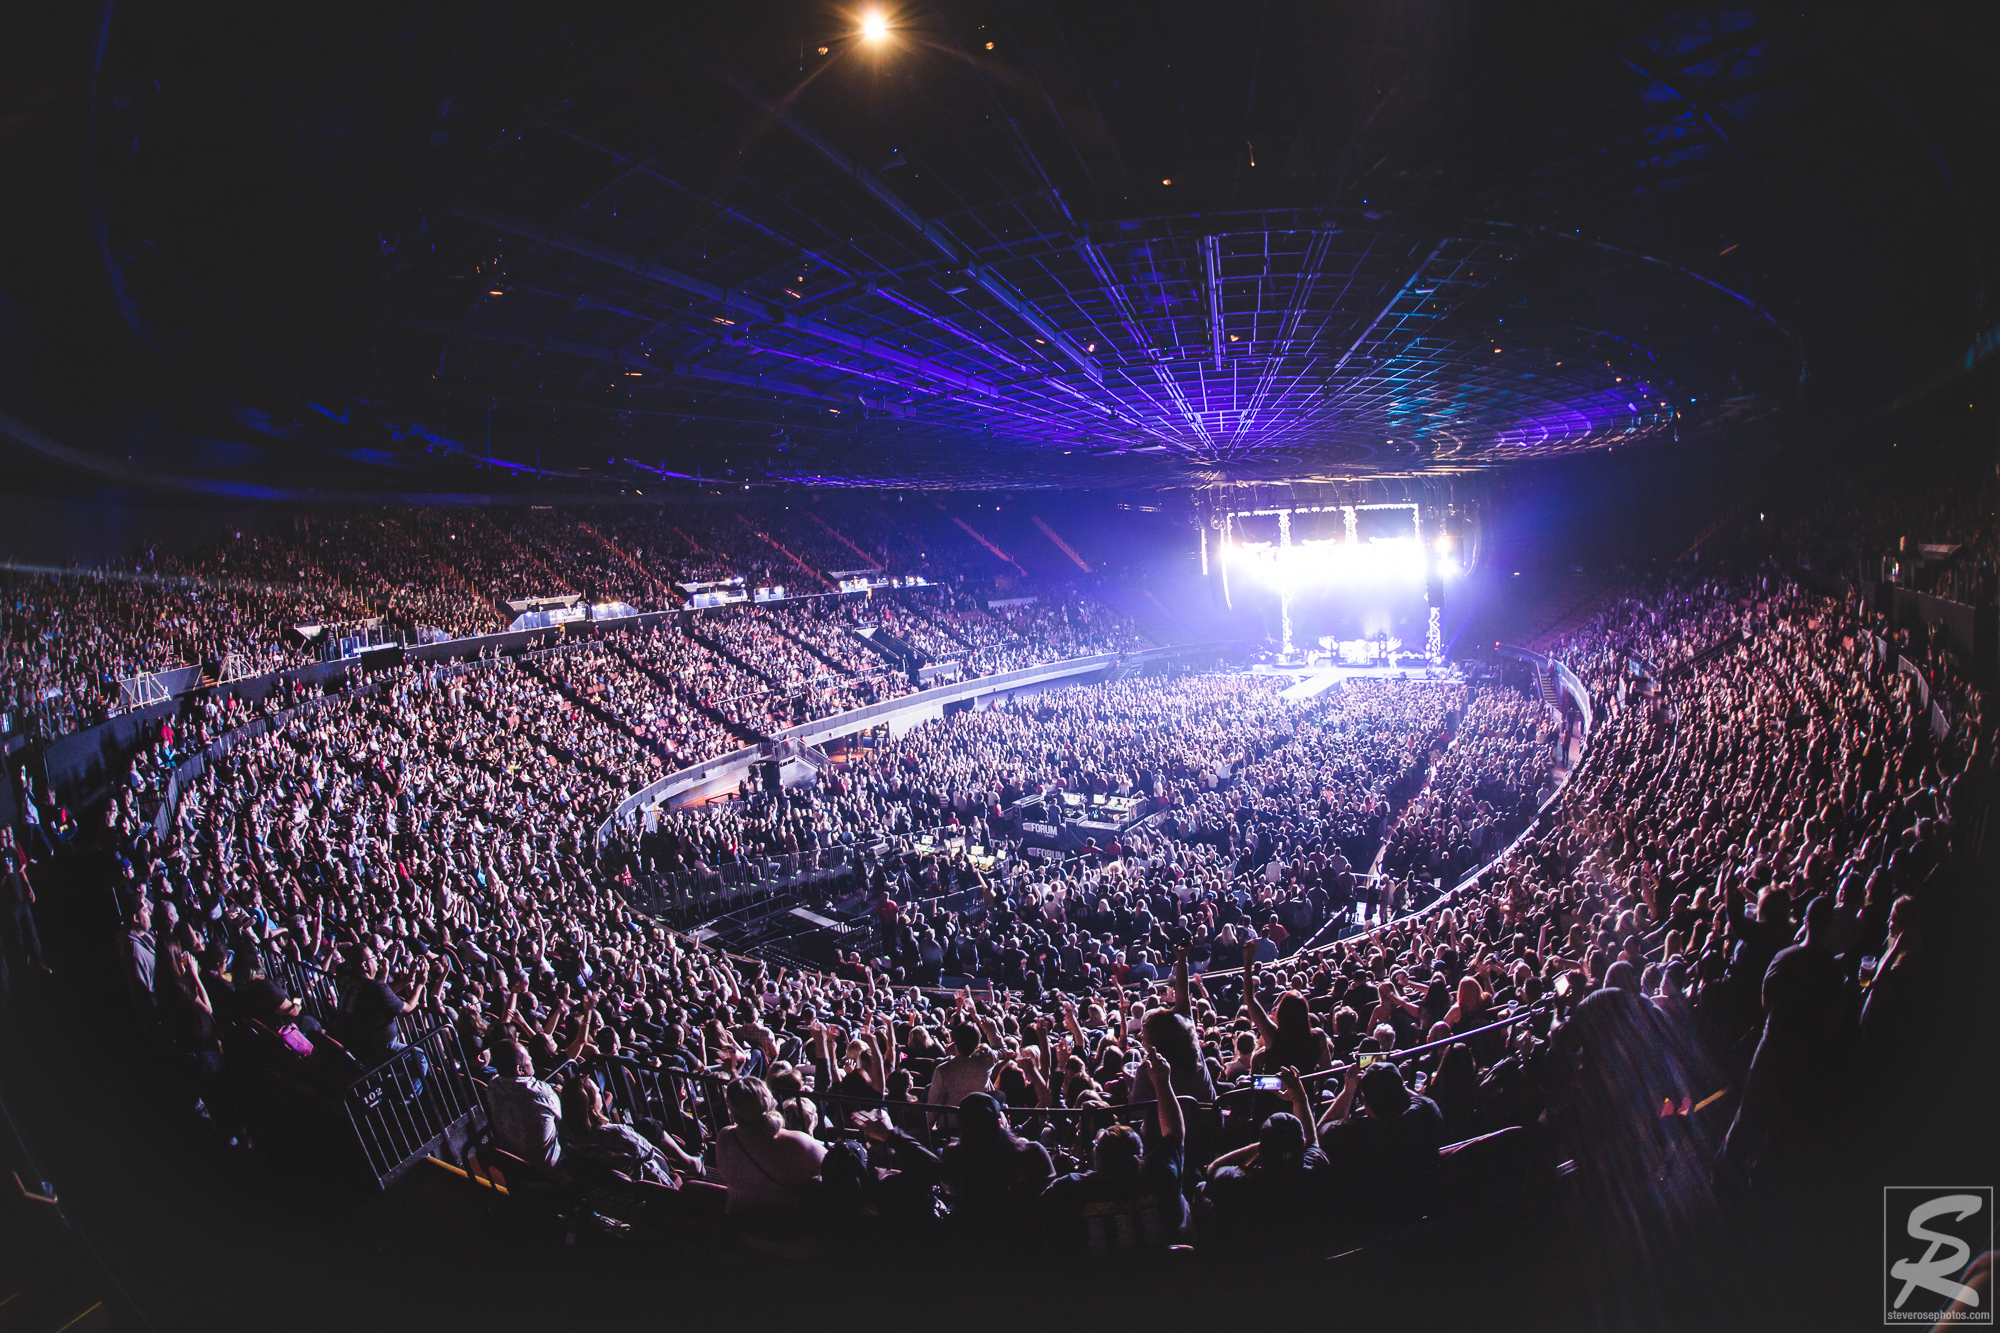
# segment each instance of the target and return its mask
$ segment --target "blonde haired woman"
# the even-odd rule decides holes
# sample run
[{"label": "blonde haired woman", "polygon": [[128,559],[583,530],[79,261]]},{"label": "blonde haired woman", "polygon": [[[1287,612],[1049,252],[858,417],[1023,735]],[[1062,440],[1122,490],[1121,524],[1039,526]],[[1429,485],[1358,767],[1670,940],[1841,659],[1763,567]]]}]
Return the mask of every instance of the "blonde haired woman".
[{"label": "blonde haired woman", "polygon": [[788,1256],[810,1253],[812,1240],[805,1232],[804,1208],[806,1191],[818,1179],[825,1148],[808,1134],[786,1128],[770,1090],[760,1078],[748,1077],[731,1082],[725,1096],[733,1123],[718,1135],[716,1153],[717,1177],[727,1191],[726,1213],[753,1247]]}]

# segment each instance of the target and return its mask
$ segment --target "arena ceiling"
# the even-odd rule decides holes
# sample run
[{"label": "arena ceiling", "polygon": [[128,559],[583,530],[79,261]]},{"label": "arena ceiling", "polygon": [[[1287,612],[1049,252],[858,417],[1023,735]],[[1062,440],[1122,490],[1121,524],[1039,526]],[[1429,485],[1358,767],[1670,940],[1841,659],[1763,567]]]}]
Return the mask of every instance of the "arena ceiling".
[{"label": "arena ceiling", "polygon": [[[1689,436],[1748,418],[1891,396],[1990,324],[1982,265],[1993,213],[1991,48],[1926,6],[1815,11],[1606,3],[895,3],[654,6],[512,3],[168,7],[133,3],[48,16],[14,58],[70,49],[75,67],[39,62],[6,146],[12,171],[48,180],[45,203],[11,225],[0,272],[17,338],[36,340],[8,397],[52,439],[131,468],[266,487],[542,493],[717,481],[910,486],[1171,486],[1441,474]],[[92,71],[82,101],[56,69]]]}]

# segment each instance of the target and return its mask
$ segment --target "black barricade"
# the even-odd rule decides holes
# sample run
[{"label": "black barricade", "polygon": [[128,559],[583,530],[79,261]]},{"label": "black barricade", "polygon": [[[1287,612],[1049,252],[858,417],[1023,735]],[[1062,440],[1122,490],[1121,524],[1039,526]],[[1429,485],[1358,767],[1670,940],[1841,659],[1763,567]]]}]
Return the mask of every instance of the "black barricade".
[{"label": "black barricade", "polygon": [[266,978],[289,998],[300,1000],[303,1012],[327,1027],[333,1027],[333,1017],[338,1007],[338,990],[332,975],[311,964],[282,955],[275,950],[268,950],[265,955]]},{"label": "black barricade", "polygon": [[346,1092],[346,1108],[357,1140],[378,1186],[385,1189],[405,1168],[430,1154],[449,1134],[468,1123],[480,1109],[477,1084],[473,1081],[456,1029],[448,1024],[432,1029],[356,1080]]},{"label": "black barricade", "polygon": [[689,1074],[678,1071],[647,1068],[627,1060],[593,1060],[590,1069],[604,1086],[609,1109],[632,1123],[646,1118],[656,1121],[697,1153],[729,1123],[723,1080],[709,1073]]}]

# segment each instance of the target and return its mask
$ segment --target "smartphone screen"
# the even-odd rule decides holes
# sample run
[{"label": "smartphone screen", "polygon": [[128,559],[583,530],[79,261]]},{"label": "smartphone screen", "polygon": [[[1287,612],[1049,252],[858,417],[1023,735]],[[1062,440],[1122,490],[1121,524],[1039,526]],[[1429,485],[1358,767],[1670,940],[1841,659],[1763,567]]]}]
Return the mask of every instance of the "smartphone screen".
[{"label": "smartphone screen", "polygon": [[1258,1091],[1273,1092],[1281,1091],[1283,1087],[1283,1081],[1279,1076],[1271,1075],[1260,1075],[1253,1078],[1253,1088]]}]

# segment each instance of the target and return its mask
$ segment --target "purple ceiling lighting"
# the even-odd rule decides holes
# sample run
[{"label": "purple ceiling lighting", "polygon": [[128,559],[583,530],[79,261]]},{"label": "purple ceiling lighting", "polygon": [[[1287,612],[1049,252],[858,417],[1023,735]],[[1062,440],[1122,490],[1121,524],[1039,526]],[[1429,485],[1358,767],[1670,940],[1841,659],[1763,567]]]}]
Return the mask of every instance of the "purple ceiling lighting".
[{"label": "purple ceiling lighting", "polygon": [[[527,2],[497,24],[459,6],[359,9],[340,42],[282,10],[247,28],[216,14],[160,28],[120,9],[100,43],[104,159],[29,211],[0,278],[63,374],[18,374],[22,418],[105,466],[149,457],[164,478],[227,470],[230,483],[280,489],[650,500],[659,485],[1192,488],[1452,476],[1522,460],[1790,429],[1792,421],[1855,420],[1906,395],[1991,324],[1978,126],[1993,119],[1978,46],[1912,14],[1876,47],[1833,11],[1577,6],[1527,22],[1510,6],[1280,5],[1254,23],[1224,8],[1133,3],[904,6],[872,43],[839,6],[584,7]],[[37,151],[74,155],[67,110],[30,126]],[[1952,78],[1913,84],[1903,63],[1920,45],[1953,69]]]},{"label": "purple ceiling lighting", "polygon": [[[499,142],[455,191],[485,292],[474,300],[407,282],[384,315],[385,333],[434,368],[425,392],[554,412],[608,398],[607,454],[659,458],[658,467],[750,481],[926,487],[1175,486],[1450,473],[1649,440],[1673,429],[1675,403],[1709,392],[1718,375],[1680,355],[1665,369],[1656,350],[1663,310],[1731,345],[1783,336],[1760,308],[1701,274],[1580,233],[1358,204],[1174,210],[1166,183],[1086,213],[1002,106],[1006,98],[966,63],[931,59],[904,97],[832,55],[817,73],[745,68],[690,41],[672,78],[640,85],[589,84]],[[1617,66],[1666,87],[1687,76],[1657,53],[1633,47]],[[1712,107],[1671,118],[1709,144],[1725,137]]]}]

